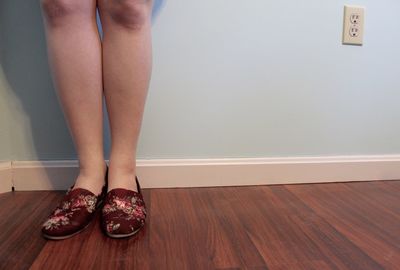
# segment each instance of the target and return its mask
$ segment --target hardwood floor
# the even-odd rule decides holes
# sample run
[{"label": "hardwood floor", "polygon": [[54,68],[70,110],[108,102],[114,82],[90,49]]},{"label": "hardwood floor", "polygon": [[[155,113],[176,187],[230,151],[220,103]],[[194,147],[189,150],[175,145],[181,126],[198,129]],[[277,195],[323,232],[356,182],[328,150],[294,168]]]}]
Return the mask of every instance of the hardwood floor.
[{"label": "hardwood floor", "polygon": [[143,269],[204,270],[211,269],[228,270],[239,269],[307,270],[344,269],[359,270],[400,269],[400,181],[360,182],[232,187],[157,189],[143,189],[148,215],[145,227],[134,237],[126,239],[111,239],[102,234],[99,225],[99,214],[86,230],[72,238],[60,241],[45,240],[40,234],[40,224],[63,195],[65,191],[36,191],[28,192],[18,191],[0,195],[0,269]]}]

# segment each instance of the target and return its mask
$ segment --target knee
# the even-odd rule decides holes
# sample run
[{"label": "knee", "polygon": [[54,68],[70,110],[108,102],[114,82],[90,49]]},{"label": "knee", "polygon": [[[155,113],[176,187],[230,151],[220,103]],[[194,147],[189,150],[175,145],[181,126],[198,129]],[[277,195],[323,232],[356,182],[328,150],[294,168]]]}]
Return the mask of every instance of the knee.
[{"label": "knee", "polygon": [[137,30],[142,28],[147,22],[151,15],[152,4],[152,0],[101,0],[100,8],[110,17],[113,22],[119,25],[132,30]]},{"label": "knee", "polygon": [[47,22],[52,26],[56,26],[65,21],[65,18],[69,18],[71,14],[76,14],[86,10],[87,8],[81,3],[86,1],[58,0],[40,0],[41,9]]}]

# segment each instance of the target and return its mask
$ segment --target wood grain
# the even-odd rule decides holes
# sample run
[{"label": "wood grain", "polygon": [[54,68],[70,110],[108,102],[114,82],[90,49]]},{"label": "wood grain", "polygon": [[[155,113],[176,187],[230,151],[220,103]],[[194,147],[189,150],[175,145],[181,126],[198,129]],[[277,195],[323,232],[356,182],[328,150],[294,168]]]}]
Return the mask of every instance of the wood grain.
[{"label": "wood grain", "polygon": [[289,270],[336,269],[363,270],[400,269],[400,180],[335,183],[226,187],[143,189],[148,212],[146,225],[136,236],[125,239],[113,239],[103,235],[100,229],[100,212],[86,230],[69,239],[58,241],[46,240],[40,236],[40,227],[45,218],[63,195],[65,191],[17,191],[0,195],[0,269],[123,269],[158,270],[162,269],[183,270],[209,269],[222,270],[247,269]]}]

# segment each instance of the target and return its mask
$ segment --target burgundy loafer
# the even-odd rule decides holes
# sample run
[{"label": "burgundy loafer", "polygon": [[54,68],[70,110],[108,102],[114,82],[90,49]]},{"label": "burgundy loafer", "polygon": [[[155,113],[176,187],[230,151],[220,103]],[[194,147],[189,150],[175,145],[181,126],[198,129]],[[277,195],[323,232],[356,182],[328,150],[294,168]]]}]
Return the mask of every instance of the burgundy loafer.
[{"label": "burgundy loafer", "polygon": [[102,188],[102,192],[97,196],[89,190],[82,188],[73,189],[74,185],[69,188],[63,198],[42,225],[42,235],[48,239],[59,240],[69,238],[82,231],[87,227],[95,215],[96,210],[99,209],[104,200],[107,191],[108,179],[108,165],[107,167],[105,179],[105,184]]},{"label": "burgundy loafer", "polygon": [[138,192],[121,188],[116,188],[109,191],[106,196],[102,211],[102,228],[103,232],[110,237],[115,238],[129,237],[135,234],[144,226],[147,213],[146,212],[146,207],[138,178],[135,176]]}]

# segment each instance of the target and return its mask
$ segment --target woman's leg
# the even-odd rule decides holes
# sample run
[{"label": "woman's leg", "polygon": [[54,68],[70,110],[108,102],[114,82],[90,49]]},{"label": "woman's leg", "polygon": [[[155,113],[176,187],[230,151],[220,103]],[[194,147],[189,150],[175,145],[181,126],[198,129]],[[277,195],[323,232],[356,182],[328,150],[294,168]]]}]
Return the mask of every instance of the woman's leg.
[{"label": "woman's leg", "polygon": [[102,100],[103,95],[101,61],[101,44],[95,18],[96,6],[96,0],[41,0],[41,5],[45,26],[49,61],[55,86],[58,91],[58,96],[62,106],[78,155],[80,170],[79,176],[76,180],[74,188],[81,187],[88,189],[96,194],[100,193],[104,180],[106,166],[103,153]]},{"label": "woman's leg", "polygon": [[151,22],[152,0],[98,0],[98,6],[103,29],[103,79],[106,102],[110,123],[112,144],[111,149],[109,172],[109,190],[118,187],[137,191],[135,182],[136,166],[136,151],[151,72],[152,65]]}]

